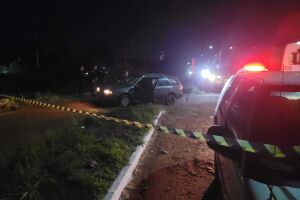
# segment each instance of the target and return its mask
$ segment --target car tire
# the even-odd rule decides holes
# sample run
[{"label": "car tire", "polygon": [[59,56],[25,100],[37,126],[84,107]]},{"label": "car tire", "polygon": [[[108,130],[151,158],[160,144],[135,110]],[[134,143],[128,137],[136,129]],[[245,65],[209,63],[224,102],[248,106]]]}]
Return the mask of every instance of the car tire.
[{"label": "car tire", "polygon": [[166,103],[165,101],[166,105],[170,106],[175,104],[176,98],[174,94],[169,94],[166,98]]},{"label": "car tire", "polygon": [[120,96],[119,101],[119,105],[122,107],[128,107],[130,105],[131,101],[129,95],[125,94],[124,94]]}]

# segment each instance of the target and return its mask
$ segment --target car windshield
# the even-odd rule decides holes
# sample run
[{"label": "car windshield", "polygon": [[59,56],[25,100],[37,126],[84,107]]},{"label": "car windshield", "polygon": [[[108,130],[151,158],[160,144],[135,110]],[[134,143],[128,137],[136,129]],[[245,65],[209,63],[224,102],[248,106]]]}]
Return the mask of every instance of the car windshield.
[{"label": "car windshield", "polygon": [[132,85],[136,83],[138,79],[138,77],[128,77],[128,79],[127,77],[125,81],[130,84]]}]

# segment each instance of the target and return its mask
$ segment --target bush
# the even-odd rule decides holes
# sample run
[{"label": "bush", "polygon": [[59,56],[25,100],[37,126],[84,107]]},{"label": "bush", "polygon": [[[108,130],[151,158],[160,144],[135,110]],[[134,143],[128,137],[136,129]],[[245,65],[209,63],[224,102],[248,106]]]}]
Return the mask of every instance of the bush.
[{"label": "bush", "polygon": [[[142,139],[147,129],[138,129],[134,127],[125,126],[109,121],[98,120],[88,117],[83,119],[75,121],[63,130],[58,130],[49,132],[41,137],[35,137],[9,155],[0,154],[0,198],[23,199],[102,199],[121,169],[128,161],[129,157],[135,149],[137,145],[142,144]],[[115,117],[126,116],[135,120],[143,120],[149,124],[157,113],[158,108],[152,105],[144,105],[120,110],[113,113]]]},{"label": "bush", "polygon": [[5,65],[1,65],[0,68],[0,74],[7,74],[9,72],[8,69],[9,67]]}]

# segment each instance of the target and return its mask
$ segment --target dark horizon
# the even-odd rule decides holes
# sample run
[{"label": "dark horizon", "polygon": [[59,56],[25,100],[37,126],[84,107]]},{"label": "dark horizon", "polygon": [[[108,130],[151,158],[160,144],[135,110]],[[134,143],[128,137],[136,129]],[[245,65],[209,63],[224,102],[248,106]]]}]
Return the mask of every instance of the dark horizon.
[{"label": "dark horizon", "polygon": [[[269,44],[282,45],[297,39],[299,31],[295,25],[299,23],[299,12],[300,2],[296,0],[282,1],[278,0],[248,1],[216,1],[183,1],[143,2],[134,0],[130,1],[111,2],[93,1],[88,3],[64,1],[59,4],[51,1],[35,2],[23,2],[15,3],[6,2],[1,13],[1,48],[0,65],[9,62],[18,57],[25,57],[37,47],[50,49],[54,46],[68,49],[74,54],[80,54],[90,48],[111,48],[117,58],[158,59],[161,52],[165,52],[167,58],[184,61],[193,57],[199,57],[211,44],[215,46],[216,51],[232,46],[240,50]],[[288,18],[297,15],[295,22],[290,22]],[[295,27],[288,27],[287,23],[291,23]]]}]

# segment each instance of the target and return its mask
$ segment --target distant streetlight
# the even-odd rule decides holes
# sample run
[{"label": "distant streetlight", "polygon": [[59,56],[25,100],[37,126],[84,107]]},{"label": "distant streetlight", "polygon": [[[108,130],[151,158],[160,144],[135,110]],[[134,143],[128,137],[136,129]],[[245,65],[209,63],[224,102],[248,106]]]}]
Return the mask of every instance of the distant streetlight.
[{"label": "distant streetlight", "polygon": [[192,63],[188,62],[187,61],[187,65],[190,65]]},{"label": "distant streetlight", "polygon": [[211,45],[210,44],[209,49],[213,49],[213,45]]},{"label": "distant streetlight", "polygon": [[231,46],[230,45],[229,50],[233,50],[233,46]]}]

